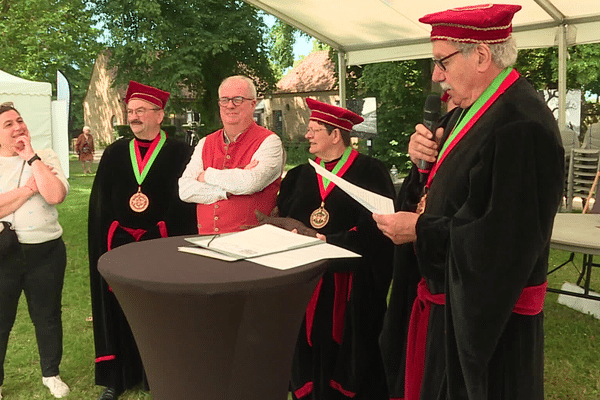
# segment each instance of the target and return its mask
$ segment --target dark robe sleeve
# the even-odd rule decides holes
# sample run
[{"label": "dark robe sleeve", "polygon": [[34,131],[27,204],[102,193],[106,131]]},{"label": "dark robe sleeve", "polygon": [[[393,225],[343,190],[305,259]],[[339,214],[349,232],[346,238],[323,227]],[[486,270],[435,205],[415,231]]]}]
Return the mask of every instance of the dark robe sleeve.
[{"label": "dark robe sleeve", "polygon": [[277,207],[279,210],[279,215],[283,217],[289,216],[291,206],[294,199],[294,192],[297,186],[300,175],[304,167],[302,164],[288,171],[284,177],[281,182],[280,188],[276,202]]},{"label": "dark robe sleeve", "polygon": [[[389,390],[390,398],[404,398],[407,339],[408,327],[413,305],[417,292],[417,285],[421,277],[413,243],[407,243],[402,245],[395,246],[393,265],[393,273],[388,306],[380,338],[380,346]],[[395,201],[395,211],[402,211],[415,212],[424,192],[426,176],[422,176],[416,165],[412,163],[412,168],[404,179]],[[460,114],[454,110],[440,119],[435,126],[449,127],[442,138],[442,142],[446,139]],[[442,246],[441,251],[445,252],[446,248]],[[439,258],[445,261],[445,256]],[[442,264],[439,271],[443,271]]]},{"label": "dark robe sleeve", "polygon": [[[407,243],[395,246],[393,262],[393,274],[391,283],[388,307],[385,316],[379,342],[386,375],[389,393],[391,399],[405,398],[404,389],[408,327],[413,304],[416,297],[417,287],[420,277],[415,251],[413,243]],[[415,211],[419,201],[422,190],[420,175],[415,165],[405,179],[396,198],[395,205],[396,211]]]},{"label": "dark robe sleeve", "polygon": [[90,196],[88,222],[88,244],[90,275],[90,289],[92,293],[92,312],[94,323],[94,338],[97,357],[113,353],[112,344],[116,342],[112,336],[112,330],[106,328],[110,325],[109,321],[111,317],[103,305],[112,300],[105,299],[105,294],[109,292],[107,282],[101,277],[97,267],[99,257],[107,251],[107,235],[110,224],[115,218],[114,211],[110,201],[113,187],[111,154],[114,148],[109,147],[105,151],[99,163]]},{"label": "dark robe sleeve", "polygon": [[173,160],[176,167],[171,173],[173,174],[169,181],[170,187],[169,192],[171,197],[168,208],[165,213],[165,222],[167,226],[168,236],[173,236],[197,234],[196,204],[182,201],[179,196],[178,181],[190,160],[194,149],[184,142],[176,141],[177,147],[175,153],[176,155]]},{"label": "dark robe sleeve", "polygon": [[[379,246],[372,246],[374,239],[379,243],[385,243],[389,246],[389,240],[385,238],[377,226],[370,211],[361,206],[357,208],[359,215],[356,229],[348,231],[327,232],[327,242],[364,255],[376,255],[380,250]],[[395,190],[390,176],[383,164],[376,160],[365,166],[364,174],[370,178],[364,182],[361,182],[358,186],[391,199],[395,198]]]},{"label": "dark robe sleeve", "polygon": [[543,283],[545,279],[545,259],[554,217],[561,199],[563,180],[563,151],[557,139],[541,126],[530,121],[505,125],[481,148],[478,164],[470,171],[469,182],[470,191],[466,201],[451,218],[425,214],[418,219],[416,248],[420,267],[425,276],[438,274],[446,263],[446,309],[448,358],[457,357],[456,363],[462,370],[461,374],[449,374],[449,380],[462,375],[464,382],[449,382],[449,385],[466,386],[469,398],[485,398],[487,394],[487,370],[497,342],[524,287]]}]

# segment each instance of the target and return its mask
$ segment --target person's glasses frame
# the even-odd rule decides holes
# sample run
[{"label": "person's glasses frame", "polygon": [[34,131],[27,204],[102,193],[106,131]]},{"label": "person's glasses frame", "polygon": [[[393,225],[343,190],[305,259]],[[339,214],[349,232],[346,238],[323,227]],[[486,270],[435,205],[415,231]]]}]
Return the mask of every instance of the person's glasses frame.
[{"label": "person's glasses frame", "polygon": [[327,130],[327,128],[320,128],[316,129],[308,128],[307,127],[306,134],[310,134],[315,135],[316,133],[317,132],[325,130]]},{"label": "person's glasses frame", "polygon": [[248,98],[241,96],[236,96],[234,97],[220,97],[218,100],[218,104],[222,107],[224,107],[228,105],[230,101],[236,106],[237,106],[241,105],[244,101],[245,100],[251,101],[256,99],[252,98]]},{"label": "person's glasses frame", "polygon": [[146,114],[146,112],[151,111],[149,110],[156,111],[161,110],[161,108],[147,108],[141,107],[134,110],[128,109],[127,110],[127,115],[130,116],[134,114],[139,117],[140,116],[142,116]]},{"label": "person's glasses frame", "polygon": [[433,63],[437,66],[443,71],[446,72],[446,67],[443,62],[449,59],[455,55],[462,53],[462,50],[458,50],[440,59],[434,58],[432,58]]}]

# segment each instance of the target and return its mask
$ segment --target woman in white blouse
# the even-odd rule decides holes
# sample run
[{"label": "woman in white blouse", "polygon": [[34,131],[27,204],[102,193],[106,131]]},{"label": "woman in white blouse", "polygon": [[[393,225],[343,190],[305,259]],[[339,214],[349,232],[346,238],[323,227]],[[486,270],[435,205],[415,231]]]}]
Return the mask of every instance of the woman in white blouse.
[{"label": "woman in white blouse", "polygon": [[20,295],[24,291],[29,311],[35,329],[44,384],[57,399],[69,394],[69,388],[59,377],[59,366],[62,356],[62,337],[61,300],[66,264],[66,252],[62,237],[62,229],[58,222],[58,215],[55,205],[64,201],[69,189],[69,184],[61,168],[57,155],[49,148],[36,153],[32,148],[30,134],[20,114],[11,103],[2,103],[0,107],[0,220],[4,229],[14,229],[18,238],[18,245],[0,255],[0,400],[4,374],[4,363],[9,335],[15,319]]}]

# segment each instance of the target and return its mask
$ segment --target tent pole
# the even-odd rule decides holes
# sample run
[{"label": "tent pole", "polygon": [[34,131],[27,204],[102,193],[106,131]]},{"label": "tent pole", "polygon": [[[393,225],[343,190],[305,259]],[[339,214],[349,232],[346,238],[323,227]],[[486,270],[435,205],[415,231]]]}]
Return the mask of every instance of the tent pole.
[{"label": "tent pole", "polygon": [[338,52],[338,65],[339,69],[338,73],[339,79],[339,87],[340,107],[346,108],[346,53],[340,50]]},{"label": "tent pole", "polygon": [[567,26],[563,24],[558,27],[558,56],[559,60],[558,79],[559,108],[558,113],[558,125],[560,130],[566,129],[566,73],[567,51]]}]

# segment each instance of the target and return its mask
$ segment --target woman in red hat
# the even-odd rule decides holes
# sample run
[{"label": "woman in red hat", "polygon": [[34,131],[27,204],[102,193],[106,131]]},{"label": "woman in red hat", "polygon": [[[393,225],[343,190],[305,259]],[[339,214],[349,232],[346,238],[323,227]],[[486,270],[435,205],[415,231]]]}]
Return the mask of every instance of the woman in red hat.
[{"label": "woman in red hat", "polygon": [[[386,297],[391,278],[393,245],[376,227],[370,212],[331,182],[325,180],[308,164],[303,164],[289,171],[282,183],[277,202],[280,216],[299,221],[300,231],[319,236],[328,242],[361,254],[362,258],[330,261],[329,268],[318,284],[308,305],[295,350],[291,379],[291,391],[294,399],[387,399],[387,391],[378,340],[386,307]],[[305,137],[309,143],[309,152],[316,156],[315,161],[337,175],[356,185],[390,198],[394,198],[394,188],[389,174],[382,162],[359,153],[350,144],[350,133],[354,125],[363,121],[362,117],[348,110],[308,98],[307,103],[312,112]]]}]

